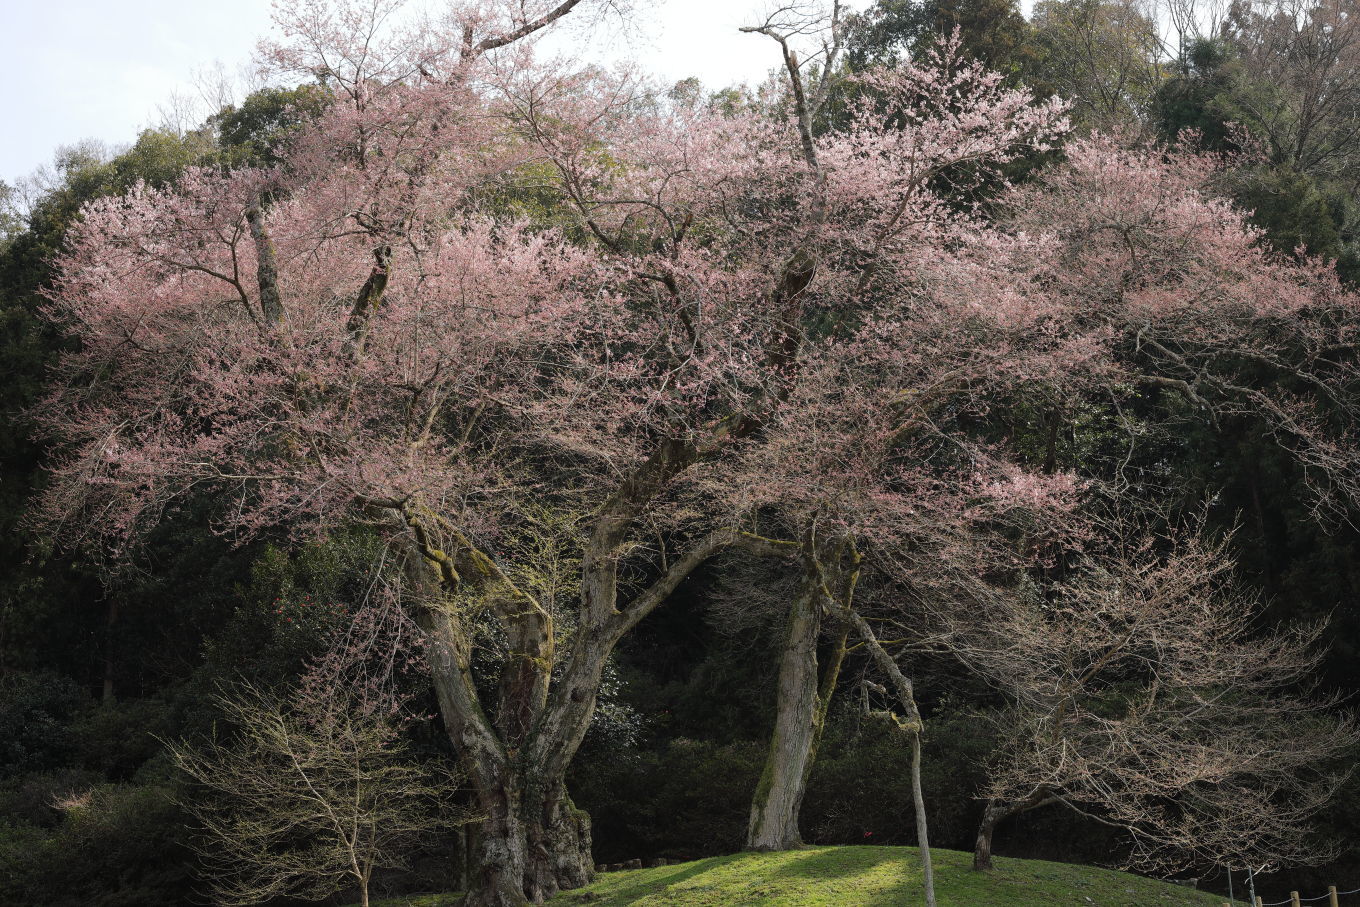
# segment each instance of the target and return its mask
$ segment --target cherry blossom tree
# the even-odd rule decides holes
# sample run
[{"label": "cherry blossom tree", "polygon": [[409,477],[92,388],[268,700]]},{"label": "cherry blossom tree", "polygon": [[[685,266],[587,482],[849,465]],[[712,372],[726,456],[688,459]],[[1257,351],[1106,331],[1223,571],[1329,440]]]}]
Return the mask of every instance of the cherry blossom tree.
[{"label": "cherry blossom tree", "polygon": [[[224,532],[318,532],[359,519],[389,534],[394,561],[405,565],[404,602],[426,633],[428,658],[447,728],[487,814],[475,903],[522,903],[589,879],[589,821],[566,798],[560,778],[590,719],[600,672],[613,644],[707,555],[744,538],[728,526],[691,541],[693,550],[620,608],[618,561],[641,508],[664,487],[673,455],[696,457],[681,438],[651,434],[652,392],[664,379],[647,346],[632,347],[658,313],[629,310],[626,285],[596,251],[509,213],[494,193],[514,190],[512,176],[534,157],[491,96],[491,79],[524,64],[510,44],[577,6],[575,0],[524,17],[525,3],[457,10],[446,27],[382,31],[395,6],[304,4],[282,19],[284,43],[267,49],[274,67],[317,76],[335,99],[316,127],[297,136],[277,170],[195,171],[164,191],[145,188],[91,207],[73,236],[51,312],[81,345],[62,365],[63,386],[48,404],[52,433],[67,452],[55,475],[45,514],[59,538],[119,554],[189,493],[217,494]],[[496,540],[512,533],[531,500],[595,509],[579,623],[557,631],[554,607],[526,592],[497,558]],[[496,693],[480,690],[470,653],[487,635],[504,659]],[[595,415],[615,420],[595,450],[573,448],[562,439],[588,436]],[[548,693],[563,640],[575,646],[554,697]],[[581,408],[591,392],[612,399],[608,414]]]},{"label": "cherry blossom tree", "polygon": [[[1009,815],[1050,803],[1067,803],[1131,832],[1134,863],[1163,867],[1200,858],[1251,864],[1301,862],[1310,857],[1297,846],[1307,819],[1335,788],[1324,764],[1354,737],[1350,725],[1320,716],[1327,704],[1297,692],[1321,654],[1315,630],[1251,637],[1252,601],[1229,585],[1223,551],[1180,536],[1138,550],[1121,549],[1115,543],[1084,553],[1085,578],[1044,597],[993,596],[982,620],[966,596],[932,596],[926,607],[962,602],[951,630],[957,655],[973,667],[999,666],[1017,706],[979,834],[976,866],[989,868],[992,830]],[[1213,431],[1230,416],[1250,416],[1305,467],[1320,518],[1346,514],[1356,504],[1356,373],[1353,354],[1358,302],[1326,263],[1273,256],[1234,208],[1211,193],[1216,161],[1170,149],[1131,149],[1100,137],[1067,145],[1065,162],[1011,195],[1000,229],[1014,231],[1019,257],[988,263],[1012,271],[1008,342],[1029,353],[1031,363],[1060,351],[1067,368],[1031,371],[1002,394],[1023,390],[1072,410],[1099,400],[1120,416],[1142,398],[1161,404],[1143,419],[1201,422]],[[1090,464],[1097,492],[1123,509],[1156,506],[1156,482],[1125,472],[1142,439],[1129,420],[1130,431],[1119,462]],[[992,648],[959,643],[972,633],[989,639]]]},{"label": "cherry blossom tree", "polygon": [[[765,444],[749,447],[721,478],[742,491],[742,508],[776,518],[783,536],[800,539],[803,581],[792,599],[779,674],[777,715],[770,751],[752,808],[746,845],[755,849],[784,849],[799,845],[798,812],[851,626],[846,611],[857,570],[845,562],[857,532],[906,544],[921,512],[948,513],[946,523],[958,522],[963,511],[957,489],[977,483],[941,483],[924,464],[943,433],[915,438],[917,416],[965,386],[979,364],[967,312],[933,292],[933,285],[969,269],[967,251],[986,247],[994,239],[976,218],[939,193],[937,181],[948,172],[960,181],[990,176],[1019,155],[1046,148],[1066,127],[1060,103],[1038,104],[1029,94],[1003,87],[1001,77],[961,58],[958,40],[947,42],[918,62],[861,73],[844,130],[819,136],[816,127],[840,46],[839,4],[823,19],[796,4],[778,9],[761,24],[744,30],[774,39],[783,57],[790,119],[797,126],[801,156],[815,191],[807,212],[821,240],[815,247],[818,280],[807,290],[821,310],[806,333],[797,382],[783,394],[760,427]],[[832,650],[819,667],[816,649],[825,618],[835,615]],[[985,471],[996,463],[981,451],[964,469]],[[811,43],[815,50],[799,58],[798,45]]]},{"label": "cherry blossom tree", "polygon": [[[1133,454],[1139,438],[1124,410],[1142,398],[1165,403],[1158,419],[1198,422],[1215,431],[1232,416],[1251,417],[1304,467],[1319,516],[1340,516],[1356,504],[1358,460],[1356,391],[1360,381],[1354,355],[1360,298],[1343,288],[1329,262],[1272,254],[1241,212],[1213,192],[1219,161],[1177,149],[1127,148],[1108,136],[1068,144],[1065,162],[1011,195],[1002,229],[1033,239],[1035,245],[1003,266],[1020,275],[1013,317],[1027,322],[1030,338],[1042,346],[1082,350],[1083,364],[1055,377],[1053,388],[1069,401],[1105,401],[1128,430],[1127,452]],[[1127,455],[1100,468],[1117,494],[1126,494],[1139,477],[1126,473]]]}]

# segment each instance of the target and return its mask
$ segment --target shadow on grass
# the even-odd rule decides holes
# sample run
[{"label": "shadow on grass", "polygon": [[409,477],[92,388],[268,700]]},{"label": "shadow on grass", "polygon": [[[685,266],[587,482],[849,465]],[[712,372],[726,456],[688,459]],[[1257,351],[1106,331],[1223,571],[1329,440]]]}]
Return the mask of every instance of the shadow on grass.
[{"label": "shadow on grass", "polygon": [[[627,904],[649,894],[655,894],[726,864],[738,857],[732,856],[720,856],[706,859],[676,867],[674,872],[663,874],[642,870],[631,870],[637,875],[626,880],[618,880],[618,887],[614,887],[616,880],[596,876],[597,882],[603,881],[610,885],[608,892],[600,892],[601,898],[599,903],[606,905],[614,903]],[[582,896],[566,893],[566,904],[576,900],[581,900]]]},{"label": "shadow on grass", "polygon": [[[864,907],[880,907],[919,903],[923,896],[919,867],[913,863],[916,851],[852,846],[802,852],[768,874],[770,879],[785,878],[809,880],[834,888],[837,882],[853,885],[861,899],[858,903]],[[870,886],[877,890],[870,892],[863,890],[872,876]]]}]

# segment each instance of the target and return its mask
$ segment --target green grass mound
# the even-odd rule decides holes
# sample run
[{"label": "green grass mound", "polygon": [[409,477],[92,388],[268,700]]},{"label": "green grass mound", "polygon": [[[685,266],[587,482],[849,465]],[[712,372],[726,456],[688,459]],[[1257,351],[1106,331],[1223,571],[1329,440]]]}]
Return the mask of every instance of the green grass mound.
[{"label": "green grass mound", "polygon": [[[556,907],[586,902],[598,907],[621,905],[683,905],[689,907],[716,905],[764,905],[768,907],[858,907],[924,904],[917,849],[904,847],[852,846],[848,847],[811,847],[796,851],[762,854],[746,853],[663,867],[606,873],[588,888],[561,894],[550,903]],[[1042,861],[996,858],[996,871],[986,874],[971,871],[972,854],[933,849],[938,907],[1092,907],[1218,907],[1224,899],[1210,894],[1110,870]]]},{"label": "green grass mound", "polygon": [[[561,894],[549,903],[555,907],[589,903],[593,907],[621,907],[625,905],[699,907],[909,907],[924,904],[917,849],[905,847],[854,846],[846,847],[811,847],[795,851],[763,854],[745,853],[662,867],[604,873],[589,887]],[[994,873],[973,873],[970,853],[933,849],[938,907],[1219,907],[1225,898],[1183,887],[1104,869],[1043,861],[997,858]],[[458,895],[429,895],[377,901],[373,907],[453,907]]]}]

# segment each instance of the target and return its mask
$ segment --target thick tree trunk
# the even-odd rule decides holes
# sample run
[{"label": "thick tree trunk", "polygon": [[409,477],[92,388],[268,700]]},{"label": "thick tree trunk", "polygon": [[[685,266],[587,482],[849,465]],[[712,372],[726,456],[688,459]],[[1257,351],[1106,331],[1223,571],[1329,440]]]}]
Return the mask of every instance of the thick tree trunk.
[{"label": "thick tree trunk", "polygon": [[[470,670],[471,646],[454,612],[441,599],[439,587],[422,564],[407,570],[417,586],[413,589],[418,621],[427,634],[427,657],[446,730],[464,766],[484,817],[478,829],[475,866],[469,871],[468,907],[507,907],[541,902],[562,890],[588,885],[593,868],[589,817],[566,796],[564,772],[589,721],[599,672],[589,670],[608,656],[601,645],[593,646],[585,670],[569,671],[565,679],[579,677],[580,695],[567,697],[571,709],[551,712],[531,734],[528,727],[535,707],[516,708],[520,696],[533,700],[542,695],[542,685],[521,669],[531,659],[520,657],[506,669],[513,683],[503,685],[502,713],[494,726],[482,711]],[[524,639],[537,638],[535,626],[520,631]]]},{"label": "thick tree trunk", "polygon": [[810,584],[804,584],[792,603],[778,677],[776,721],[764,769],[752,803],[746,846],[759,851],[788,850],[802,844],[798,826],[799,811],[811,765],[820,723],[816,720],[820,709],[818,682],[817,645],[821,624],[819,609]]},{"label": "thick tree trunk", "polygon": [[[672,593],[690,572],[716,553],[738,543],[765,555],[784,553],[784,544],[727,528],[714,531],[692,546],[653,584],[620,609],[617,597],[617,552],[634,510],[694,457],[681,445],[678,453],[666,446],[607,502],[584,558],[582,623],[551,687],[556,657],[551,615],[517,587],[492,559],[436,515],[412,506],[400,508],[412,542],[406,564],[408,604],[425,634],[427,658],[446,731],[465,768],[485,818],[480,826],[479,867],[470,877],[468,905],[515,905],[542,901],[562,890],[587,885],[593,872],[590,819],[570,802],[563,780],[590,724],[604,667],[619,639]],[[459,593],[476,592],[501,621],[507,649],[494,718],[483,709],[471,666],[472,640],[460,614]]]},{"label": "thick tree trunk", "polygon": [[470,874],[474,861],[474,850],[475,842],[474,835],[469,825],[465,824],[459,826],[457,830],[459,865],[455,890],[465,891],[470,888]]},{"label": "thick tree trunk", "polygon": [[[827,613],[825,567],[814,560],[822,553],[812,553],[809,539],[805,575],[790,610],[777,687],[776,722],[762,775],[753,799],[748,825],[747,848],[760,851],[787,850],[802,844],[799,828],[800,810],[846,650],[849,626],[841,621],[823,663],[819,667],[818,646],[823,626],[823,615]],[[853,578],[840,576],[838,568],[831,568],[843,582],[840,594],[848,596],[853,588]]]},{"label": "thick tree trunk", "polygon": [[528,863],[528,840],[519,809],[518,792],[508,777],[500,790],[479,790],[479,799],[486,814],[480,826],[478,864],[471,874],[471,886],[464,901],[465,907],[518,907],[530,903],[525,890],[526,871]]},{"label": "thick tree trunk", "polygon": [[465,902],[468,907],[496,907],[542,903],[561,891],[577,888],[590,883],[593,869],[589,815],[574,807],[560,780],[549,787],[552,792],[546,799],[532,795],[522,776],[515,773],[501,778],[498,786],[477,792],[485,816],[478,830],[478,851],[469,875],[469,887]]},{"label": "thick tree trunk", "polygon": [[589,884],[593,876],[593,862],[590,818],[586,812],[576,808],[566,793],[564,785],[558,781],[528,824],[528,850],[525,889],[530,900],[536,903],[551,898],[559,891],[578,888]]},{"label": "thick tree trunk", "polygon": [[530,749],[516,753],[515,761],[489,729],[473,699],[469,676],[459,668],[467,655],[451,622],[435,609],[425,609],[420,618],[431,639],[430,666],[448,733],[462,760],[484,816],[476,835],[478,843],[475,864],[469,871],[468,907],[511,907],[543,901],[561,890],[579,887],[590,882],[592,865],[589,818],[568,799],[560,771],[545,768],[543,758]]},{"label": "thick tree trunk", "polygon": [[527,839],[521,812],[521,785],[503,742],[497,737],[481,707],[471,671],[471,643],[446,598],[431,566],[416,549],[406,564],[412,605],[418,622],[426,636],[426,656],[446,732],[465,769],[483,815],[478,834],[478,864],[469,874],[470,887],[465,902],[470,907],[517,907],[528,903],[525,893]]}]

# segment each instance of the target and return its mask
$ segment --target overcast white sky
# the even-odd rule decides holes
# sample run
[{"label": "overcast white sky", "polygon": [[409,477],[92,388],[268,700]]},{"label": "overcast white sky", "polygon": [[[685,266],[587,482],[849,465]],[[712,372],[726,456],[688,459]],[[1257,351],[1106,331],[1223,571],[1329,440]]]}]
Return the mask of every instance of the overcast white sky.
[{"label": "overcast white sky", "polygon": [[[0,125],[0,178],[10,183],[51,160],[56,147],[92,137],[114,146],[130,143],[141,129],[160,121],[156,110],[176,91],[189,92],[194,74],[218,61],[233,72],[250,60],[256,41],[271,30],[271,0],[0,0]],[[737,26],[753,21],[769,0],[637,0],[636,38],[631,53],[667,81],[695,75],[714,88],[742,81],[758,81],[777,60],[768,39],[737,33]],[[618,47],[596,49],[604,56],[618,56]]]}]

